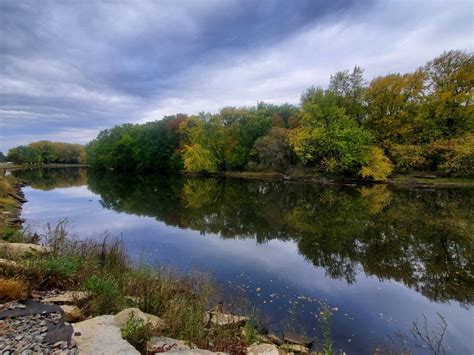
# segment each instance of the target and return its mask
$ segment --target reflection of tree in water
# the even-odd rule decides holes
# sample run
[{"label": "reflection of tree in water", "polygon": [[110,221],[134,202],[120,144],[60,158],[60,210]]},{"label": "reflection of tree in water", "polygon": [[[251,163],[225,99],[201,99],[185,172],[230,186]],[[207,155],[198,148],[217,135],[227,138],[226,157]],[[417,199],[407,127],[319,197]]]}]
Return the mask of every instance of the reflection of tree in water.
[{"label": "reflection of tree in water", "polygon": [[31,188],[42,190],[51,190],[57,188],[62,188],[74,186],[82,186],[87,184],[87,170],[84,168],[45,168],[43,169],[33,168],[31,169],[13,171],[14,175],[24,179],[31,183]]},{"label": "reflection of tree in water", "polygon": [[171,225],[219,235],[223,238],[255,238],[259,243],[274,239],[295,240],[302,255],[316,266],[325,268],[330,277],[344,279],[349,283],[355,282],[358,269],[362,269],[366,274],[401,282],[433,300],[440,301],[456,300],[467,305],[473,303],[473,248],[474,222],[469,213],[474,207],[473,190],[443,190],[437,191],[394,189],[384,185],[356,188],[289,183],[244,181],[235,179],[190,179],[153,176],[121,176],[114,174],[103,176],[90,173],[88,181],[91,190],[100,194],[104,207],[135,214],[152,216]]}]

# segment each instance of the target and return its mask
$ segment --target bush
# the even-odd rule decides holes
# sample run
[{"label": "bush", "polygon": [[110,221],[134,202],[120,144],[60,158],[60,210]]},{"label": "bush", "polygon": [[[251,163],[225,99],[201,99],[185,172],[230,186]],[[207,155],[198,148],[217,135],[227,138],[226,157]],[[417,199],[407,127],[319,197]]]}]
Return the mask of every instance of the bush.
[{"label": "bush", "polygon": [[428,153],[433,162],[433,165],[444,174],[455,177],[474,177],[474,134],[470,133],[458,138],[449,140],[444,140],[435,142],[428,147]]},{"label": "bush", "polygon": [[393,144],[390,149],[390,154],[392,159],[395,163],[396,170],[399,172],[407,172],[413,170],[423,170],[427,168],[428,163],[424,155],[424,151],[423,147],[416,145],[407,145]]},{"label": "bush", "polygon": [[26,284],[21,280],[0,278],[0,301],[8,301],[22,299],[26,298],[28,294]]},{"label": "bush", "polygon": [[105,276],[93,275],[87,279],[84,284],[84,290],[91,292],[91,299],[86,306],[86,309],[88,313],[96,315],[109,314],[114,314],[123,308],[124,300],[123,292],[118,281],[114,278],[110,276]]},{"label": "bush", "polygon": [[393,170],[393,166],[389,159],[385,156],[381,148],[375,146],[370,152],[367,164],[362,167],[360,171],[360,175],[365,178],[371,178],[375,180],[381,181],[385,181],[390,174],[391,174]]},{"label": "bush", "polygon": [[122,337],[126,340],[142,353],[146,353],[146,346],[147,342],[151,339],[152,333],[152,328],[150,324],[146,323],[141,319],[134,317],[132,313],[126,323],[121,329]]}]

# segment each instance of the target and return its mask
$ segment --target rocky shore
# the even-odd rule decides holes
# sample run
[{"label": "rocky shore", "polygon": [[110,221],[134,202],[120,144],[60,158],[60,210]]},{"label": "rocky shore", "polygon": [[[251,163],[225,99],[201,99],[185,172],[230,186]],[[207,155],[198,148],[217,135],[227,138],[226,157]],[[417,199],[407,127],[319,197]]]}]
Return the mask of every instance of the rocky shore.
[{"label": "rocky shore", "polygon": [[[226,354],[197,348],[195,345],[184,340],[173,339],[159,335],[160,331],[165,325],[163,320],[156,316],[144,313],[137,308],[128,308],[114,315],[104,315],[90,318],[80,321],[82,317],[80,310],[74,303],[80,303],[88,297],[87,293],[79,292],[52,292],[33,294],[34,298],[21,301],[14,301],[0,305],[0,355],[37,355],[41,354],[64,355],[84,354],[88,355],[107,354],[140,354],[140,352],[124,339],[121,330],[132,316],[142,320],[152,328],[155,335],[146,343],[146,354],[164,353],[183,354]],[[240,349],[238,353],[275,355],[288,354],[308,354],[309,350],[300,340],[290,339],[281,339],[273,335],[261,335],[255,343],[244,349]],[[248,318],[214,311],[210,311],[207,318],[202,322],[211,322],[222,327],[242,327]]]}]

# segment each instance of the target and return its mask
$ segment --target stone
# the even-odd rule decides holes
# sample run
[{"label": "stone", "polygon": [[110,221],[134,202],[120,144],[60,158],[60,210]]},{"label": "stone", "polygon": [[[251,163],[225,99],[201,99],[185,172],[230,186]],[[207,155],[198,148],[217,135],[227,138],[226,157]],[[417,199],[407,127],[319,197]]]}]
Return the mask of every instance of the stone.
[{"label": "stone", "polygon": [[165,325],[162,319],[154,315],[148,314],[143,312],[137,308],[127,308],[118,313],[114,317],[114,323],[117,327],[122,328],[126,323],[132,314],[134,318],[137,318],[143,320],[145,324],[150,324],[152,328],[155,332],[163,329]]},{"label": "stone", "polygon": [[275,345],[269,344],[261,344],[259,345],[253,345],[247,348],[247,354],[250,355],[279,355],[279,350]]},{"label": "stone", "polygon": [[76,322],[80,320],[82,316],[81,311],[77,306],[73,305],[61,305],[60,307],[64,312],[64,320],[67,322]]},{"label": "stone", "polygon": [[14,261],[5,259],[1,259],[0,257],[0,266],[11,267],[18,267],[18,264]]},{"label": "stone", "polygon": [[227,353],[219,352],[213,352],[208,350],[198,349],[191,349],[189,350],[175,350],[169,351],[166,353],[171,353],[183,355],[209,355],[213,354],[222,355],[227,355]]},{"label": "stone", "polygon": [[182,341],[169,338],[161,336],[157,337],[152,337],[147,343],[147,352],[151,353],[164,352],[175,351],[188,350],[191,348]]},{"label": "stone", "polygon": [[266,338],[273,343],[278,345],[282,345],[283,343],[282,339],[281,339],[277,336],[274,334],[270,333],[266,335]]},{"label": "stone", "polygon": [[210,322],[216,325],[221,326],[239,326],[244,324],[248,321],[249,317],[240,316],[229,314],[219,312],[215,311],[211,311],[210,313],[209,311],[210,318]]},{"label": "stone", "polygon": [[305,346],[297,344],[285,344],[280,347],[280,348],[288,353],[308,354],[309,354],[309,349]]},{"label": "stone", "polygon": [[73,335],[79,354],[88,355],[107,355],[111,354],[124,355],[139,355],[140,353],[130,344],[122,338],[121,331],[114,323],[114,315],[104,315],[73,324],[74,334],[80,332],[80,336]]},{"label": "stone", "polygon": [[304,345],[308,346],[312,343],[312,339],[308,338],[304,336],[299,335],[290,333],[285,333],[284,336],[284,341],[287,343],[302,345]]},{"label": "stone", "polygon": [[2,251],[8,255],[12,255],[17,257],[21,257],[40,254],[45,254],[49,252],[49,248],[40,245],[27,243],[18,243],[0,242],[0,251]]},{"label": "stone", "polygon": [[48,297],[42,300],[43,303],[67,304],[71,304],[80,303],[85,301],[89,298],[90,294],[86,292],[82,291],[68,291],[61,294],[54,296]]}]

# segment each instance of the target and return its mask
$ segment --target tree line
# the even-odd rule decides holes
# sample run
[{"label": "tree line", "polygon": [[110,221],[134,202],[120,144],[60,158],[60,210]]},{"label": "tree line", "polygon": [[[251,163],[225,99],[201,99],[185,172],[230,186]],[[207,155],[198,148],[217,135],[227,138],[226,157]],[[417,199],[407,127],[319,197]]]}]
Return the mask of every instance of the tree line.
[{"label": "tree line", "polygon": [[[126,124],[104,130],[86,146],[87,162],[95,168],[128,171],[147,171],[170,172],[185,170],[191,172],[264,171],[319,173],[384,180],[392,173],[406,173],[412,171],[432,171],[449,176],[474,177],[474,116],[473,105],[474,83],[474,54],[452,49],[445,52],[410,74],[392,73],[366,81],[360,67],[337,72],[331,76],[328,88],[311,87],[302,94],[299,105],[276,105],[260,102],[254,107],[225,107],[215,114],[203,112],[197,115],[179,114],[165,117],[161,120],[142,124]],[[8,156],[15,155],[15,149]]]},{"label": "tree line", "polygon": [[78,144],[73,144],[58,142],[54,142],[43,140],[41,141],[33,142],[26,146],[21,145],[10,149],[6,157],[6,160],[17,164],[47,164],[51,163],[74,164],[82,164],[86,162],[85,146]]}]

